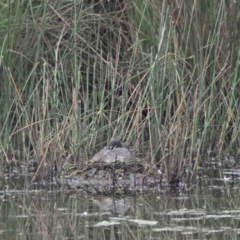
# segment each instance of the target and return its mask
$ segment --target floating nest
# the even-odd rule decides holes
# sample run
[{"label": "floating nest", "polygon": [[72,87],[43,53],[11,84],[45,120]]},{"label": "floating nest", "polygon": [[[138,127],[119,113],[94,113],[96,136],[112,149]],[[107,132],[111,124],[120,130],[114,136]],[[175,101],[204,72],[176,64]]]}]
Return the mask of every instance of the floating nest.
[{"label": "floating nest", "polygon": [[122,162],[117,162],[109,164],[105,163],[94,162],[90,162],[83,166],[69,166],[62,171],[62,178],[67,181],[68,185],[75,185],[75,187],[79,187],[92,186],[99,188],[103,193],[103,187],[109,189],[115,188],[140,189],[143,185],[152,186],[157,183],[162,182],[162,175],[159,175],[152,166],[152,165],[147,162],[146,163],[146,159],[136,159],[126,163]]},{"label": "floating nest", "polygon": [[[67,182],[69,182],[74,179],[74,184],[78,183],[80,185],[86,184],[88,185],[90,184],[95,186],[100,184],[103,186],[110,186],[114,187],[125,186],[132,186],[136,187],[136,185],[141,186],[143,185],[144,179],[154,176],[161,177],[158,173],[153,165],[149,163],[146,159],[139,159],[133,156],[129,150],[123,146],[121,142],[117,139],[112,138],[110,141],[109,146],[104,148],[94,155],[92,159],[86,164],[78,165],[80,166],[72,165],[66,165],[63,167],[62,176],[64,179],[71,180]],[[152,181],[156,182],[155,180]]]},{"label": "floating nest", "polygon": [[126,163],[117,161],[111,164],[102,162],[89,162],[89,163],[82,166],[75,166],[71,164],[64,166],[63,170],[61,175],[64,177],[73,177],[80,176],[85,178],[86,179],[98,177],[103,177],[103,178],[110,174],[110,177],[126,177],[130,174],[135,173],[143,173],[146,171],[147,165],[145,161],[143,160],[133,160],[135,161],[130,161]]}]

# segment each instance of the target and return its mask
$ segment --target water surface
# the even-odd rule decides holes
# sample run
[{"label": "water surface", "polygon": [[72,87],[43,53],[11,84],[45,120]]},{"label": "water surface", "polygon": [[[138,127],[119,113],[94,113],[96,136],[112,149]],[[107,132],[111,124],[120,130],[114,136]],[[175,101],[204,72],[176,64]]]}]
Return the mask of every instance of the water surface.
[{"label": "water surface", "polygon": [[57,183],[57,181],[36,183],[31,183],[32,176],[24,174],[2,174],[0,181],[0,239],[235,239],[240,238],[239,220],[240,216],[239,184],[236,177],[233,183],[230,176],[237,175],[237,172],[225,171],[222,176],[218,174],[210,179],[206,178],[187,190],[181,187],[173,189],[168,186],[156,186],[152,188],[133,191],[127,190],[109,192],[109,194],[103,194],[100,189],[92,187],[84,188]]}]

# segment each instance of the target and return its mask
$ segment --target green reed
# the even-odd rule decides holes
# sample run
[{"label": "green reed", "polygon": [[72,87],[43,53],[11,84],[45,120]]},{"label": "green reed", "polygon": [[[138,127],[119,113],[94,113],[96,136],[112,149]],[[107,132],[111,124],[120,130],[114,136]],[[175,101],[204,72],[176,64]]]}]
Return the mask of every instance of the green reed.
[{"label": "green reed", "polygon": [[236,152],[238,144],[239,100],[238,88],[239,84],[238,69],[239,54],[237,37],[238,33],[238,14],[239,4],[231,1],[182,1],[179,6],[168,1],[117,1],[115,5],[107,1],[99,3],[85,4],[79,1],[65,2],[55,1],[45,2],[22,0],[15,4],[8,1],[1,8],[1,50],[0,63],[2,80],[0,85],[3,90],[0,94],[2,112],[0,119],[2,125],[0,143],[5,153],[19,149],[25,158],[32,151],[40,163],[57,161],[62,154],[78,161],[88,159],[96,148],[104,147],[112,136],[117,137],[136,149],[146,148],[152,163],[160,163],[170,175],[175,170],[178,174],[179,167],[195,159],[194,166],[197,167],[199,157],[214,149],[216,156],[226,150]]}]

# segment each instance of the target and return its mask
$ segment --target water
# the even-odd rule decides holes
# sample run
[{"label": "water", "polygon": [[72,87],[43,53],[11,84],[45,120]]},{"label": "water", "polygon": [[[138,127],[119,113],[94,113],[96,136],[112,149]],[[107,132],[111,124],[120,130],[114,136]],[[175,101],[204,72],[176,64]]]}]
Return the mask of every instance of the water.
[{"label": "water", "polygon": [[239,221],[240,217],[240,194],[238,181],[231,182],[229,176],[237,175],[237,172],[225,171],[222,176],[217,175],[210,179],[204,179],[189,190],[174,189],[158,186],[152,188],[135,191],[125,190],[107,194],[100,193],[99,189],[91,186],[82,188],[65,184],[60,185],[55,182],[43,182],[39,184],[31,184],[32,175],[20,174],[6,174],[1,176],[0,183],[0,239],[125,239],[224,239],[240,239]]}]

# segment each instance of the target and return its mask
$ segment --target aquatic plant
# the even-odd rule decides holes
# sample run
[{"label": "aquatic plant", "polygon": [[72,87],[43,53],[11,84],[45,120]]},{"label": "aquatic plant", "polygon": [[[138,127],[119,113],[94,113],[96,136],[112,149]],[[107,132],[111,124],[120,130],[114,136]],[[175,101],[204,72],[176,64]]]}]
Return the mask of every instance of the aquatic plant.
[{"label": "aquatic plant", "polygon": [[4,1],[1,6],[0,61],[1,83],[0,81],[1,123],[0,142],[3,156],[7,156],[6,152],[20,149],[21,161],[30,161],[29,153],[33,152],[40,168],[45,163],[52,165],[73,157],[75,162],[86,161],[96,148],[102,148],[112,136],[117,136],[136,149],[143,150],[153,165],[158,164],[170,175],[174,172],[178,176],[183,166],[189,164],[196,170],[202,155],[214,150],[216,155],[221,155],[224,149],[236,150],[238,145],[239,101],[239,69],[238,65],[239,59],[238,41],[239,31],[239,3],[235,1],[162,1],[122,0],[85,3],[81,1],[33,1],[24,0],[16,2]]}]

